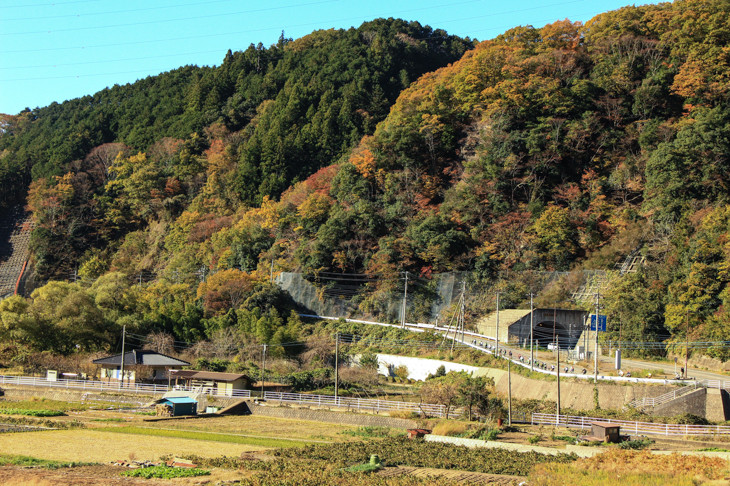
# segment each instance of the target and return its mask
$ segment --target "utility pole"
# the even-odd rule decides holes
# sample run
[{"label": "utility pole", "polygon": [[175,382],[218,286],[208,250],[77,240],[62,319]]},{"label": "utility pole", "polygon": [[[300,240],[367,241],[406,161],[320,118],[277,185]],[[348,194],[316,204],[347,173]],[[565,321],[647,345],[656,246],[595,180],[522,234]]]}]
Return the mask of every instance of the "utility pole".
[{"label": "utility pole", "polygon": [[533,294],[531,291],[530,296],[530,357],[531,371],[534,371],[534,338],[533,334],[534,326],[534,317],[533,298]]},{"label": "utility pole", "polygon": [[594,383],[598,384],[597,383],[598,369],[598,342],[599,322],[599,318],[600,306],[599,301],[600,297],[600,293],[596,293],[595,316],[595,335],[594,358]]},{"label": "utility pole", "polygon": [[686,314],[686,347],[685,358],[684,375],[683,379],[687,379],[688,373],[688,368],[689,346],[689,311],[687,311]]},{"label": "utility pole", "polygon": [[558,349],[557,356],[557,409],[558,423],[559,419],[561,406],[560,379],[560,360],[559,335],[557,338]]},{"label": "utility pole", "polygon": [[556,344],[556,327],[557,325],[556,318],[557,308],[556,310],[557,305],[555,302],[554,305],[553,326],[553,331],[552,344],[554,348]]},{"label": "utility pole", "polygon": [[122,343],[120,371],[120,388],[123,387],[124,375],[124,369],[125,347],[125,341],[126,329],[126,325],[124,325],[123,328],[122,339]]},{"label": "utility pole", "polygon": [[261,382],[261,397],[263,400],[264,396],[264,391],[265,369],[266,351],[267,345],[265,344],[263,345],[262,356],[262,361]]},{"label": "utility pole", "polygon": [[339,374],[338,376],[339,362],[338,358],[339,356],[339,332],[336,332],[335,339],[336,339],[335,344],[335,404],[337,405],[338,394],[339,382]]},{"label": "utility pole", "polygon": [[511,426],[512,424],[512,411],[511,400],[512,396],[511,391],[511,360],[508,360],[508,425]]},{"label": "utility pole", "polygon": [[461,337],[461,341],[464,342],[464,337],[465,315],[465,281],[462,281],[462,287],[460,311],[460,323]]},{"label": "utility pole", "polygon": [[495,338],[496,343],[495,348],[495,356],[499,357],[499,325],[500,303],[500,292],[499,289],[496,293],[496,340]]},{"label": "utility pole", "polygon": [[407,301],[408,279],[408,271],[404,272],[405,283],[404,290],[404,294],[402,308],[402,319],[401,323],[403,328],[405,328],[406,324],[406,317]]}]

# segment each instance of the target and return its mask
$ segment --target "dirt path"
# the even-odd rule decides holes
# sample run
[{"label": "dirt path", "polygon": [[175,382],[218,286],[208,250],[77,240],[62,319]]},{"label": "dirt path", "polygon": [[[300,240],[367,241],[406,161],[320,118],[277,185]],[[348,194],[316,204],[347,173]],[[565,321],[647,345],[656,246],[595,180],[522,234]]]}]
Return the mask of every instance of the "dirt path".
[{"label": "dirt path", "polygon": [[443,469],[397,466],[395,467],[387,467],[378,472],[379,475],[387,477],[396,477],[405,475],[409,475],[424,478],[441,478],[466,484],[495,485],[504,485],[506,486],[517,485],[526,480],[526,478],[518,476],[511,476],[481,473],[456,470],[449,470]]},{"label": "dirt path", "polygon": [[0,467],[0,484],[16,486],[22,485],[45,486],[86,486],[93,485],[116,486],[141,485],[150,486],[176,484],[182,486],[189,486],[205,484],[215,484],[221,482],[233,482],[242,478],[243,474],[237,471],[213,468],[210,475],[188,478],[177,478],[173,480],[149,479],[126,477],[120,475],[127,469],[106,465],[97,465],[69,468],[54,469],[36,468],[26,468],[14,466]]}]

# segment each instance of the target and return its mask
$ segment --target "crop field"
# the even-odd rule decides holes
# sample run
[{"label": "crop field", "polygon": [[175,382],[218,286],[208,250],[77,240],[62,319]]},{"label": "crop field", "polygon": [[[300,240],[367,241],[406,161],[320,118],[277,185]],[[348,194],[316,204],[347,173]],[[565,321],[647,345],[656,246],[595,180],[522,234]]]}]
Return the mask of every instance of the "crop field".
[{"label": "crop field", "polygon": [[152,427],[142,427],[127,426],[123,427],[112,427],[95,430],[117,433],[158,437],[180,438],[187,439],[206,441],[252,445],[265,448],[304,447],[307,442],[276,438],[258,437],[254,437],[247,435],[230,434],[215,432],[203,432],[191,430],[185,430],[163,429]]},{"label": "crop field", "polygon": [[82,430],[65,430],[0,434],[0,454],[16,454],[60,461],[95,462],[106,463],[120,459],[155,460],[166,454],[193,454],[209,457],[225,455],[240,456],[241,453],[264,450],[268,448],[254,445],[171,437],[130,434],[123,434],[99,430],[80,429]]},{"label": "crop field", "polygon": [[251,415],[246,416],[222,416],[199,418],[194,420],[157,422],[154,427],[158,428],[188,430],[194,430],[204,432],[223,432],[233,434],[243,434],[261,437],[318,441],[340,441],[347,440],[347,432],[357,430],[354,426],[279,418]]},{"label": "crop field", "polygon": [[[121,476],[128,469],[110,466],[111,462],[121,460],[156,461],[173,457],[187,458],[205,471],[202,477],[173,479],[176,484],[213,484],[228,481],[250,486],[291,485],[432,485],[485,484],[516,485],[529,478],[530,484],[549,486],[561,484],[604,484],[619,474],[627,486],[657,484],[678,486],[710,483],[725,478],[730,472],[726,461],[715,458],[685,458],[681,456],[653,456],[646,452],[612,450],[591,459],[579,459],[573,454],[546,455],[533,452],[518,452],[501,449],[468,449],[460,446],[405,439],[402,431],[383,427],[358,427],[262,416],[219,416],[177,420],[148,421],[148,417],[127,411],[91,410],[74,410],[74,404],[46,401],[23,402],[2,402],[6,410],[62,411],[69,415],[57,418],[61,425],[70,420],[77,426],[71,429],[0,434],[0,477],[15,484],[105,484],[167,484],[165,479],[149,479]],[[540,445],[554,445],[558,438],[548,440],[547,430],[539,429],[499,433],[499,439],[514,442],[523,436],[540,435]],[[386,467],[373,472],[355,472],[376,453]],[[6,416],[9,420],[54,422],[43,418]]]}]

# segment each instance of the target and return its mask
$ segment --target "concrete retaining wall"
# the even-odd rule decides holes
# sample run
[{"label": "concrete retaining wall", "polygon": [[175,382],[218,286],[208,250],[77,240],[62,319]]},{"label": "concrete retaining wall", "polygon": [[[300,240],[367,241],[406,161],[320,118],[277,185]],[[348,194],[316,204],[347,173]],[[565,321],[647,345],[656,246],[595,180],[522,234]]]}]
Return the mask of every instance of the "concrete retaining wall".
[{"label": "concrete retaining wall", "polygon": [[81,402],[84,397],[96,400],[105,400],[113,402],[116,397],[122,397],[127,400],[132,399],[137,399],[141,402],[147,402],[161,397],[162,395],[105,392],[88,391],[75,389],[68,389],[49,387],[14,385],[4,384],[2,388],[4,393],[4,397],[13,400],[28,400],[34,398],[42,398],[61,401],[76,402]]},{"label": "concrete retaining wall", "polygon": [[665,403],[655,406],[653,411],[653,415],[665,417],[669,417],[686,414],[691,414],[703,417],[706,415],[707,396],[707,390],[704,388],[699,388],[682,396]]},{"label": "concrete retaining wall", "polygon": [[395,376],[395,369],[401,366],[406,366],[408,370],[408,378],[421,381],[425,380],[429,374],[435,374],[437,370],[440,366],[444,366],[447,373],[451,371],[465,371],[469,373],[475,373],[479,368],[477,367],[453,362],[422,358],[383,354],[377,354],[379,366],[378,373],[387,376]]},{"label": "concrete retaining wall", "polygon": [[417,428],[417,423],[412,420],[391,417],[362,414],[303,408],[296,408],[281,406],[256,404],[250,401],[249,406],[253,415],[260,415],[272,417],[323,422],[346,425],[367,426],[380,426],[404,429],[413,428]]},{"label": "concrete retaining wall", "polygon": [[[655,397],[674,389],[674,387],[661,385],[644,385],[636,384],[628,385],[606,382],[598,382],[598,407],[605,409],[620,409],[627,403],[637,398]],[[564,379],[561,383],[561,406],[578,410],[592,410],[596,408],[595,391],[596,385],[582,380]],[[553,381],[538,380],[525,377],[516,373],[512,373],[512,397],[519,399],[532,399],[557,401],[557,380]],[[497,392],[505,397],[508,392],[508,377],[506,371],[486,368],[482,368],[475,373],[480,376],[487,376],[494,379]]]}]

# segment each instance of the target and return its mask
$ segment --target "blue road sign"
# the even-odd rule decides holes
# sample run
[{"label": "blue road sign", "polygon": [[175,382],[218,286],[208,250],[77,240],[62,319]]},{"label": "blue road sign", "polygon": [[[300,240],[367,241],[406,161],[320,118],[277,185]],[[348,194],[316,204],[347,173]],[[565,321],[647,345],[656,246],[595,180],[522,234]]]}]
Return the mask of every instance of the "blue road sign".
[{"label": "blue road sign", "polygon": [[[606,315],[598,315],[598,332],[606,332],[606,326],[607,320]],[[591,319],[590,330],[592,331],[596,331],[596,315],[590,315]]]}]

